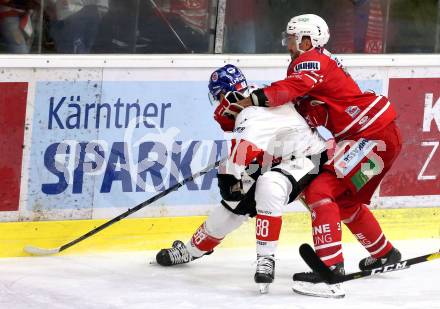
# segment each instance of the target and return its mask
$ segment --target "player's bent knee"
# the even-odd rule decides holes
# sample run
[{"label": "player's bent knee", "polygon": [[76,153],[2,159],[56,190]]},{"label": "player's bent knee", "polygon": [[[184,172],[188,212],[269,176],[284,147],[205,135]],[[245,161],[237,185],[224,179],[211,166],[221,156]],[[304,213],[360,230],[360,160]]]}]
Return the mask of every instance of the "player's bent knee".
[{"label": "player's bent knee", "polygon": [[289,199],[289,195],[292,189],[292,185],[288,179],[283,175],[277,172],[272,171],[268,171],[258,178],[256,186],[256,190],[255,195],[257,212],[264,213],[265,211],[281,213],[281,207],[287,204]]},{"label": "player's bent knee", "polygon": [[320,186],[312,186],[312,185],[305,188],[304,193],[305,200],[309,207],[312,209],[328,203],[334,202],[334,197],[323,190],[322,191],[319,189],[324,189]]},{"label": "player's bent knee", "polygon": [[227,209],[221,206],[214,209],[208,217],[205,224],[206,232],[213,237],[221,239],[231,232],[239,227],[243,222],[247,221],[249,217],[245,215],[238,215],[233,213]]},{"label": "player's bent knee", "polygon": [[369,212],[369,211],[368,207],[364,204],[359,203],[351,207],[341,207],[340,210],[340,215],[341,219],[344,224],[349,224],[355,221],[362,216],[365,212]]}]

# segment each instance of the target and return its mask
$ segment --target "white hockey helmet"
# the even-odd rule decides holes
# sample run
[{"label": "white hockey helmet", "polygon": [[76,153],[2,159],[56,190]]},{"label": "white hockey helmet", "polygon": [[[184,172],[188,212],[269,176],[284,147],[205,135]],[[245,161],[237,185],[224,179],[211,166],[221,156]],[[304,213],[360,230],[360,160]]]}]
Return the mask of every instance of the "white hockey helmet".
[{"label": "white hockey helmet", "polygon": [[330,37],[330,32],[327,24],[324,19],[317,15],[313,14],[304,14],[293,17],[288,23],[285,32],[283,32],[283,46],[287,46],[287,37],[290,35],[294,35],[295,37],[297,49],[301,51],[299,48],[299,44],[301,43],[303,36],[309,36],[313,47],[323,47],[328,41]]}]

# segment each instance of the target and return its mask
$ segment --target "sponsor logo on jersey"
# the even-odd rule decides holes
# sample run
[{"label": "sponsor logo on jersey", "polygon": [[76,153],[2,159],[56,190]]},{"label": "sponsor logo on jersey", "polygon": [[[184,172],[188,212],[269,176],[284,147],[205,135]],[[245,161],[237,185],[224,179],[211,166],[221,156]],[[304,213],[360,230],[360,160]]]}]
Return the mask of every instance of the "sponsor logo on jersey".
[{"label": "sponsor logo on jersey", "polygon": [[345,111],[351,118],[355,118],[361,111],[359,107],[357,106],[349,106]]},{"label": "sponsor logo on jersey", "polygon": [[343,66],[339,59],[335,56],[334,55],[329,53],[330,58],[336,62],[336,63],[339,68],[343,68]]},{"label": "sponsor logo on jersey", "polygon": [[358,191],[364,187],[376,174],[374,170],[378,165],[377,161],[373,159],[369,159],[364,166],[366,165],[368,169],[366,170],[362,170],[362,168],[358,171],[351,177],[351,181],[355,187],[357,191]]},{"label": "sponsor logo on jersey", "polygon": [[335,168],[337,168],[341,174],[345,176],[351,172],[366,156],[377,144],[376,142],[370,141],[364,138],[362,138],[347,151],[340,159],[335,162]]},{"label": "sponsor logo on jersey", "polygon": [[237,127],[233,130],[233,132],[237,133],[241,133],[247,128],[243,127],[239,127],[241,126]]},{"label": "sponsor logo on jersey", "polygon": [[301,62],[294,66],[294,72],[307,71],[315,71],[320,70],[320,62],[316,61],[304,61],[306,62]]},{"label": "sponsor logo on jersey", "polygon": [[359,122],[358,124],[361,125],[365,124],[369,119],[369,117],[368,116],[364,116]]},{"label": "sponsor logo on jersey", "polygon": [[245,118],[243,120],[239,122],[237,127],[241,126],[244,122],[248,120],[249,119]]}]

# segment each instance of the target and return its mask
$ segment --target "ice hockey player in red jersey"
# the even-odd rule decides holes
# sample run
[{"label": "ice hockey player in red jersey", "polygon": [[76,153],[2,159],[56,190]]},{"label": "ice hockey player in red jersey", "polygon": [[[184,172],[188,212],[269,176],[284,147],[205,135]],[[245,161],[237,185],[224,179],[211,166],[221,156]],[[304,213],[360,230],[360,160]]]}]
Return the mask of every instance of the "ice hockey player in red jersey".
[{"label": "ice hockey player in red jersey", "polygon": [[[282,215],[283,207],[294,200],[299,194],[317,175],[322,164],[327,160],[327,156],[321,154],[326,148],[325,142],[317,133],[312,131],[295,109],[293,103],[270,109],[259,107],[248,108],[237,115],[241,108],[234,103],[243,98],[247,91],[248,85],[241,71],[233,65],[227,65],[211,73],[209,87],[211,96],[218,106],[215,110],[214,117],[224,131],[234,131],[231,150],[227,161],[219,168],[218,181],[222,198],[221,205],[213,210],[206,220],[196,231],[188,242],[175,241],[172,248],[163,249],[155,256],[159,265],[168,266],[189,262],[213,251],[226,235],[236,229],[250,217],[256,217],[257,249],[257,263],[254,281],[259,284],[261,293],[267,292],[269,284],[274,280],[275,268],[275,254],[282,223]],[[257,180],[244,195],[242,181],[246,174]]]},{"label": "ice hockey player in red jersey", "polygon": [[[291,54],[292,60],[288,68],[287,77],[264,88],[255,90],[250,97],[237,103],[243,107],[252,106],[277,107],[296,101],[303,116],[310,121],[324,121],[327,128],[331,131],[339,145],[332,160],[324,166],[324,170],[309,186],[305,191],[306,202],[312,211],[312,231],[315,249],[318,255],[325,264],[335,271],[343,272],[343,257],[341,243],[341,220],[371,255],[360,261],[359,266],[361,270],[371,269],[399,261],[401,257],[400,252],[392,246],[383,233],[377,221],[368,208],[372,195],[400,152],[401,144],[399,130],[395,123],[396,113],[392,103],[384,96],[362,91],[336,58],[324,48],[330,37],[329,29],[325,21],[317,15],[306,14],[294,17],[288,22],[284,40]],[[315,273],[296,273],[293,280],[302,284],[298,289],[309,288],[312,284],[322,282],[321,278]]]}]

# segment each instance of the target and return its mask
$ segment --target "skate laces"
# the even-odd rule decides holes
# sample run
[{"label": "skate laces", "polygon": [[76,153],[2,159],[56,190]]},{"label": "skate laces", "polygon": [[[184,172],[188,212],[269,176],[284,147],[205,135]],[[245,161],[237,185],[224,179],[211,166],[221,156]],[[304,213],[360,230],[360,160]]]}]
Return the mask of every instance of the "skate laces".
[{"label": "skate laces", "polygon": [[269,256],[262,256],[257,258],[257,263],[256,272],[259,273],[265,273],[270,274],[273,272],[274,258],[275,257]]},{"label": "skate laces", "polygon": [[190,258],[190,254],[189,253],[184,245],[178,244],[178,245],[172,248],[168,249],[168,251],[172,264],[179,264],[189,262]]},{"label": "skate laces", "polygon": [[370,256],[371,257],[367,257],[364,262],[365,267],[366,266],[369,266],[373,264],[377,261],[379,260],[375,258]]}]

